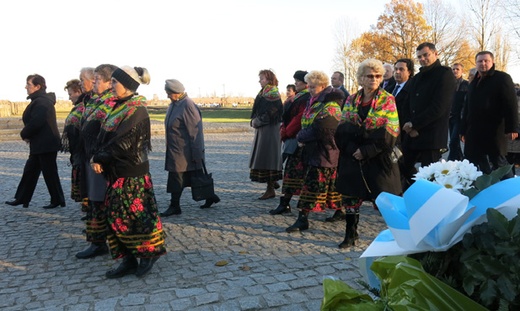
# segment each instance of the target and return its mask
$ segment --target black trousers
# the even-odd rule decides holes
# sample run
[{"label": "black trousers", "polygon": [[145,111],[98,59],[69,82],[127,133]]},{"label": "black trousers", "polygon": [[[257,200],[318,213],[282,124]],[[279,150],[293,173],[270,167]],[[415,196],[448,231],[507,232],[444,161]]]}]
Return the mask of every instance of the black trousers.
[{"label": "black trousers", "polygon": [[[504,166],[506,166],[510,164],[505,156],[499,155],[475,154],[466,154],[466,159],[472,163],[476,166],[485,174],[490,174],[492,171]],[[503,176],[502,180],[514,177],[513,169]]]},{"label": "black trousers", "polygon": [[19,184],[14,198],[28,204],[31,200],[33,195],[41,172],[42,173],[51,198],[51,204],[57,204],[65,202],[64,195],[60,181],[56,160],[57,156],[57,152],[50,152],[52,153],[36,154],[31,154],[26,162],[24,169],[22,178]]}]

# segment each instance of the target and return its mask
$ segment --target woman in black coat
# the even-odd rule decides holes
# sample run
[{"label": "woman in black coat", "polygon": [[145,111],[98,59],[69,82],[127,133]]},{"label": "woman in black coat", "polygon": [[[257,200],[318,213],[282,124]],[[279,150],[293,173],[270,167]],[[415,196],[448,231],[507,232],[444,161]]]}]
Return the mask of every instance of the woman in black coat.
[{"label": "woman in black coat", "polygon": [[26,82],[26,86],[28,97],[31,101],[24,111],[22,118],[24,126],[20,134],[22,139],[28,143],[30,148],[30,152],[29,157],[25,165],[23,174],[15,195],[14,200],[5,202],[6,204],[14,206],[21,205],[27,208],[31,200],[41,172],[42,173],[51,198],[50,203],[42,208],[54,208],[58,206],[65,206],[65,200],[58,173],[56,161],[57,153],[61,146],[59,133],[56,120],[56,112],[54,106],[56,102],[55,93],[46,93],[46,81],[42,76],[35,74],[27,77]]},{"label": "woman in black coat", "polygon": [[399,133],[399,120],[394,97],[379,86],[385,69],[380,61],[370,58],[361,63],[358,69],[357,75],[358,83],[363,88],[348,98],[343,109],[343,116],[340,124],[337,129],[335,137],[340,153],[336,186],[337,191],[342,194],[342,204],[346,212],[346,232],[344,241],[338,247],[345,248],[355,245],[355,241],[358,237],[357,228],[359,217],[359,208],[364,200],[373,200],[383,191],[399,195],[402,192],[398,164],[393,150]]}]

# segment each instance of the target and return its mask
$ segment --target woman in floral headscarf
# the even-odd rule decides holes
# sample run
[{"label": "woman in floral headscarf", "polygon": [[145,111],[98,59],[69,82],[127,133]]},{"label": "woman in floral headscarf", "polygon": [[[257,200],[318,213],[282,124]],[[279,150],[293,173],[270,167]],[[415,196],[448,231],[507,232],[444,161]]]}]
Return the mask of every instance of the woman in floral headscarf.
[{"label": "woman in floral headscarf", "polygon": [[[123,67],[115,70],[112,75],[112,89],[115,96],[115,102],[112,110],[107,116],[101,127],[99,136],[100,140],[99,150],[94,154],[91,165],[94,171],[98,174],[102,173],[106,176],[109,185],[106,194],[106,200],[108,231],[107,238],[113,259],[123,258],[122,263],[115,269],[106,272],[106,278],[118,278],[134,272],[136,276],[141,277],[148,273],[158,258],[166,253],[164,242],[164,235],[161,221],[159,216],[149,169],[148,153],[151,149],[151,141],[150,120],[146,107],[146,98],[137,94],[136,90],[141,83],[149,84],[150,77],[146,68],[136,67]],[[139,264],[136,258],[140,258]]]},{"label": "woman in floral headscarf", "polygon": [[357,72],[357,80],[362,89],[348,98],[343,109],[342,119],[335,136],[340,153],[338,175],[336,186],[337,190],[342,194],[342,204],[346,211],[346,232],[344,241],[338,247],[345,248],[355,245],[355,241],[358,237],[357,228],[359,217],[359,208],[364,200],[373,200],[383,191],[399,195],[401,191],[400,175],[397,161],[399,156],[394,148],[399,132],[399,121],[394,97],[379,87],[385,69],[380,61],[373,59],[368,59],[361,63]]},{"label": "woman in floral headscarf", "polygon": [[275,183],[282,178],[282,162],[280,136],[280,127],[283,108],[278,89],[278,81],[275,74],[270,70],[261,70],[259,73],[259,82],[262,88],[255,99],[251,116],[251,125],[255,130],[255,135],[251,154],[250,165],[250,179],[255,182],[267,183],[267,188],[265,192],[259,199],[263,200],[275,197]]}]

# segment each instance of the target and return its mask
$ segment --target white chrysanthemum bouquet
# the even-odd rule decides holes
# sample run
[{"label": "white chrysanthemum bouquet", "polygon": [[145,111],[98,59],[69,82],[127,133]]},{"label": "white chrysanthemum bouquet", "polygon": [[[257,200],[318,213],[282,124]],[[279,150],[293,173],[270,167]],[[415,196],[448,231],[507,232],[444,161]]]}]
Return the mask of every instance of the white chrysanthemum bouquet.
[{"label": "white chrysanthemum bouquet", "polygon": [[448,161],[442,160],[424,167],[420,167],[417,174],[415,174],[414,180],[423,179],[439,184],[446,188],[458,191],[467,196],[471,199],[482,190],[497,182],[511,170],[512,166],[508,165],[500,168],[487,175],[478,170],[476,166],[467,160],[459,161]]},{"label": "white chrysanthemum bouquet", "polygon": [[456,190],[462,192],[471,188],[478,177],[482,176],[482,172],[478,170],[476,166],[467,160],[459,161],[449,161],[441,160],[440,162],[436,162],[424,167],[420,167],[417,174],[415,176],[414,180],[423,179],[436,183],[445,187],[446,188]]}]

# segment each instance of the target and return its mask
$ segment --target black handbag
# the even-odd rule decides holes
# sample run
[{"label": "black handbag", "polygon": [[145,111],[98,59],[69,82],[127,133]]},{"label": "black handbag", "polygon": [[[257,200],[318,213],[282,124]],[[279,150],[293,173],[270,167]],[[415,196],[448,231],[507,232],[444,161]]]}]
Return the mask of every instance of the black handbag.
[{"label": "black handbag", "polygon": [[214,182],[212,176],[213,175],[208,173],[203,159],[202,164],[203,169],[201,174],[192,175],[191,180],[191,185],[192,197],[194,201],[199,201],[212,198],[215,196],[214,189]]}]

